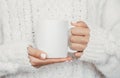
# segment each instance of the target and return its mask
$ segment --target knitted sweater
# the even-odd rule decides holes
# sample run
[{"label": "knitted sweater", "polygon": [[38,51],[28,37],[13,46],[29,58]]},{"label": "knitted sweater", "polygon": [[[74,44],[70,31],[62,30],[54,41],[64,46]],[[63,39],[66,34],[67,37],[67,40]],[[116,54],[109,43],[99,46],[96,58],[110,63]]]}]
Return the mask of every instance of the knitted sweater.
[{"label": "knitted sweater", "polygon": [[[120,8],[119,10],[120,4],[119,6],[120,2],[119,0],[0,0],[0,78],[120,78],[120,46],[120,35],[118,34],[120,31]],[[71,62],[66,62],[53,64],[41,67],[36,69],[30,65],[27,53],[27,49],[26,48],[29,44],[34,45],[34,33],[35,31],[33,30],[36,25],[40,25],[39,22],[40,19],[58,19],[72,21],[82,20],[86,22],[90,29],[90,39],[87,47],[84,51],[82,57],[78,59]]]}]

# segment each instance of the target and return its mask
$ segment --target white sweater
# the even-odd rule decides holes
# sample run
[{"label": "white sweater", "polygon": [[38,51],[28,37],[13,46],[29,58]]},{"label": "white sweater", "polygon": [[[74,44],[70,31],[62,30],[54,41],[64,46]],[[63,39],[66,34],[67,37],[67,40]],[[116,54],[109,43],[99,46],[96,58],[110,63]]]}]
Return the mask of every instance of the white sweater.
[{"label": "white sweater", "polygon": [[[120,78],[120,34],[119,36],[120,30],[120,1],[118,0],[0,0],[0,78],[105,78],[103,77],[110,78]],[[29,44],[33,44],[34,46],[34,33],[35,31],[33,29],[35,25],[39,25],[39,20],[44,18],[51,19],[59,19],[71,21],[75,20],[79,20],[81,19],[87,23],[91,31],[90,34],[90,39],[87,47],[84,51],[82,57],[77,60],[75,60],[72,62],[68,62],[53,64],[41,67],[37,69],[32,67],[29,62],[29,61],[26,48]]]}]

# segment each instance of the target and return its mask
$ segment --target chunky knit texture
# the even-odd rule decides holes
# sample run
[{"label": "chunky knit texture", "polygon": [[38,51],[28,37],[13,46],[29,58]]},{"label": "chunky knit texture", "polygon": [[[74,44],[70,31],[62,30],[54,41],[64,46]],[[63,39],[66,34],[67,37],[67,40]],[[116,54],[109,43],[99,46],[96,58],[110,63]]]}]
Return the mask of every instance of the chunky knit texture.
[{"label": "chunky knit texture", "polygon": [[[120,30],[120,9],[119,11],[120,4],[119,6],[120,1],[118,0],[64,0],[0,0],[0,78],[54,78],[105,78],[103,77],[112,78],[120,78],[120,61],[119,63],[120,57],[120,35],[118,34]],[[82,20],[86,22],[88,25],[90,29],[90,39],[87,47],[84,51],[82,57],[76,60],[71,61],[73,62],[68,62],[53,64],[41,67],[37,69],[33,67],[30,65],[27,53],[27,49],[28,45],[33,45],[34,47],[34,28],[36,25],[40,25],[39,22],[42,19],[56,19],[72,21]]]}]

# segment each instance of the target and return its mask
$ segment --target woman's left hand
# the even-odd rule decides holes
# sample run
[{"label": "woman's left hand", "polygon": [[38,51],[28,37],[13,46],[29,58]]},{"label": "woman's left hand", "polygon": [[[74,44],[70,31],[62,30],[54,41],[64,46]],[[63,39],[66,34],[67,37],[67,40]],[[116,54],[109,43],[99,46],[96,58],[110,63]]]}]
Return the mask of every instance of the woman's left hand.
[{"label": "woman's left hand", "polygon": [[71,49],[78,51],[75,53],[75,55],[78,59],[82,54],[82,53],[85,49],[87,46],[89,39],[90,35],[90,31],[86,23],[82,21],[79,21],[75,23],[71,23],[73,27],[74,26],[76,26],[71,29],[71,34],[72,34],[70,38],[71,46],[70,45]]},{"label": "woman's left hand", "polygon": [[34,48],[30,46],[26,49],[28,49],[28,57],[30,62],[33,67],[39,67],[51,64],[64,62],[69,61],[73,60],[72,59],[72,58],[68,56],[69,57],[61,58],[47,58],[47,53],[44,52],[38,49]]}]

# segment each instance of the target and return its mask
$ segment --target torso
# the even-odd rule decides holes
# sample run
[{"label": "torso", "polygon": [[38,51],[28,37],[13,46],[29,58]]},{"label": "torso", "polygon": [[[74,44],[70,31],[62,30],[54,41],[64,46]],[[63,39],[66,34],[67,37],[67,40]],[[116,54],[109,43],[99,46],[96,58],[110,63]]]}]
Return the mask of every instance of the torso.
[{"label": "torso", "polygon": [[[4,18],[3,19],[4,33],[5,31],[4,38],[6,43],[8,42],[22,40],[26,40],[32,42],[33,42],[33,32],[36,32],[32,30],[35,25],[38,25],[40,19],[57,19],[66,20],[70,21],[83,19],[86,20],[87,9],[85,8],[87,4],[86,0],[0,0],[3,1],[2,7],[3,6],[4,6],[3,13]],[[92,73],[88,75],[90,76],[88,77],[94,78],[94,70],[91,64],[79,61],[72,61],[74,62],[67,63],[55,64],[47,66],[35,71],[29,71],[32,73],[26,73],[27,77],[32,78],[88,78],[87,74],[83,74],[86,73]],[[21,72],[21,78],[26,78],[25,75],[24,76]],[[14,78],[13,76],[12,78]]]}]

